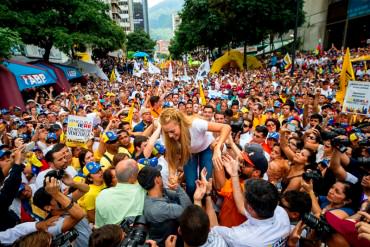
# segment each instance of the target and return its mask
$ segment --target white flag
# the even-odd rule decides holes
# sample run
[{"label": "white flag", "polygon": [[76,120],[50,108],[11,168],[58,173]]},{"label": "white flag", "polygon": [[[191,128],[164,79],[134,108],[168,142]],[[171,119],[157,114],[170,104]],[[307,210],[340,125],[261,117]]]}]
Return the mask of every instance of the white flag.
[{"label": "white flag", "polygon": [[118,72],[117,68],[115,68],[116,80],[120,83],[122,83],[122,79],[120,74]]},{"label": "white flag", "polygon": [[169,66],[168,73],[168,79],[169,81],[173,81],[173,74],[172,67],[172,63],[171,61]]},{"label": "white flag", "polygon": [[142,73],[142,69],[141,71],[139,65],[136,61],[135,59],[134,64],[133,76],[141,77]]},{"label": "white flag", "polygon": [[207,56],[207,60],[200,65],[198,69],[198,71],[196,77],[196,82],[198,82],[198,80],[201,80],[207,76],[210,70],[210,65],[208,57]]},{"label": "white flag", "polygon": [[184,74],[182,78],[183,81],[188,82],[189,82],[190,78],[187,74],[187,71],[185,66],[184,68]]},{"label": "white flag", "polygon": [[160,69],[153,64],[149,61],[148,62],[148,72],[151,74],[160,74]]}]

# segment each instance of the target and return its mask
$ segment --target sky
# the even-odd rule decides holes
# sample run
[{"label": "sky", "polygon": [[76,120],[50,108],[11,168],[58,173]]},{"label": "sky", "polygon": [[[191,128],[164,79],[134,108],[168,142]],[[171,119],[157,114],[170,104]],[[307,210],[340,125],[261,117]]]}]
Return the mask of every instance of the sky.
[{"label": "sky", "polygon": [[151,7],[164,0],[148,0],[148,6]]}]

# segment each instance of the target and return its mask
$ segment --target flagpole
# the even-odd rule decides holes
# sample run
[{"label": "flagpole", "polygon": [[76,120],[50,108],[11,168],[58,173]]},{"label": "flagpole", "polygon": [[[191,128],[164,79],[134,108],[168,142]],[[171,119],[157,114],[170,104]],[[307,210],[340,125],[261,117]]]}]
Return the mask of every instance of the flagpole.
[{"label": "flagpole", "polygon": [[292,77],[294,75],[295,63],[296,52],[297,34],[298,23],[299,11],[299,0],[295,0],[296,2],[296,17],[295,22],[294,35],[294,39],[292,47],[292,64],[291,71],[290,73]]}]

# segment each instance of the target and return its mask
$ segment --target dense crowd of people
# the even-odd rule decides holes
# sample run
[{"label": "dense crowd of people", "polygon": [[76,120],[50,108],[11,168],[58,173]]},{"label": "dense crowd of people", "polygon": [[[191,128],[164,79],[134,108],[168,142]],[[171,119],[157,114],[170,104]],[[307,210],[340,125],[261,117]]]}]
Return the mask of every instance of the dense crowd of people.
[{"label": "dense crowd of people", "polygon": [[[26,101],[26,110],[15,106],[0,111],[0,244],[6,246],[89,246],[93,247],[144,246],[253,246],[320,246],[323,242],[329,246],[370,246],[370,116],[342,113],[342,103],[335,100],[344,52],[334,48],[317,54],[298,53],[294,75],[285,70],[282,58],[275,54],[265,60],[262,69],[240,71],[231,67],[225,68],[217,74],[211,74],[194,83],[197,68],[189,68],[182,62],[173,63],[174,79],[168,81],[166,69],[156,76],[144,72],[141,77],[132,76],[131,69],[120,64],[121,82],[96,80],[74,85],[69,92],[55,92],[52,87],[35,89]],[[69,115],[85,116],[93,122],[92,132],[87,143],[71,146],[66,142]],[[370,69],[364,61],[353,65],[357,81],[370,81]],[[353,57],[370,54],[370,47],[351,51]],[[101,64],[109,72],[116,65],[104,60]],[[184,78],[184,67],[192,80]]]}]

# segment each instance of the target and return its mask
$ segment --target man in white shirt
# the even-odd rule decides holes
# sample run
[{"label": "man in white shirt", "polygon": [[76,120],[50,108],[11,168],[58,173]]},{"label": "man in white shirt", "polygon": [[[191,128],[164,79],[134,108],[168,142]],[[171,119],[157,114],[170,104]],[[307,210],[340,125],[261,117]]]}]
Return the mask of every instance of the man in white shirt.
[{"label": "man in white shirt", "polygon": [[[67,147],[63,144],[56,144],[53,149],[48,152],[45,157],[46,161],[50,164],[50,168],[39,173],[37,176],[35,184],[33,185],[32,186],[33,193],[40,188],[44,186],[44,178],[47,173],[52,170],[62,170],[72,178],[77,175],[77,173],[73,167],[69,166],[71,159],[71,155]],[[64,183],[61,183],[61,188],[63,192],[67,187]]]},{"label": "man in white shirt", "polygon": [[[248,179],[245,184],[245,197],[243,198],[238,179],[236,187],[233,182],[233,188],[234,198],[239,197],[236,201],[239,211],[244,210],[244,214],[247,218],[247,221],[236,227],[229,228],[227,227],[217,226],[213,228],[214,232],[222,236],[229,246],[239,247],[270,246],[285,246],[290,230],[290,223],[289,218],[285,210],[279,206],[278,207],[279,196],[278,192],[274,185],[262,179]],[[235,174],[229,174],[232,176],[238,176],[236,168],[235,170]]]}]

